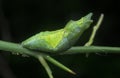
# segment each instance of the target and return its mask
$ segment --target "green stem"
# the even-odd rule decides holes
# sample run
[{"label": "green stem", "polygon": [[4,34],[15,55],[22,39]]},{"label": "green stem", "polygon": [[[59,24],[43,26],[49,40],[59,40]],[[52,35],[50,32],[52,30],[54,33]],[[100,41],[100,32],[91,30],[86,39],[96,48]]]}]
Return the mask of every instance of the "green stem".
[{"label": "green stem", "polygon": [[76,74],[76,73],[67,67],[60,63],[56,60],[50,57],[51,56],[46,56],[46,58],[45,59],[49,61],[55,65],[61,68],[62,69],[63,69],[68,72],[74,75]]},{"label": "green stem", "polygon": [[88,46],[92,45],[93,42],[97,31],[99,28],[103,20],[104,16],[104,14],[101,14],[101,15],[98,20],[97,24],[93,27],[93,30],[89,40],[84,46]]},{"label": "green stem", "polygon": [[39,54],[43,55],[41,54],[43,53],[38,53],[27,49],[22,47],[20,44],[14,43],[3,41],[0,40],[0,50],[6,51],[14,53],[27,54],[25,55],[35,56]]},{"label": "green stem", "polygon": [[52,78],[52,75],[51,70],[47,64],[47,62],[46,64],[44,59],[44,62],[41,62],[41,58],[43,61],[44,58],[52,63],[57,66],[66,71],[70,73],[75,74],[73,71],[59,62],[51,57],[47,54],[42,53],[34,51],[32,51],[22,47],[20,44],[12,43],[10,42],[0,41],[0,50],[11,52],[17,54],[23,54],[32,56],[38,59],[45,68],[46,70],[47,68],[46,72],[47,71],[50,78]]},{"label": "green stem", "polygon": [[[52,63],[57,66],[61,68],[66,71],[71,72],[69,73],[75,74],[75,72],[74,72],[59,62],[51,57],[47,54],[42,53],[33,51],[27,49],[22,47],[20,44],[8,42],[2,41],[0,39],[0,50],[6,51],[14,53],[15,53],[19,54],[18,53],[32,56],[38,58],[36,59],[40,59],[39,60],[45,68],[50,78],[53,78],[51,69],[49,67],[45,61],[44,58]],[[66,51],[59,54],[60,55],[67,54],[71,54],[86,53],[99,53],[97,52],[102,53],[120,53],[120,47],[112,47],[98,46],[79,46],[77,47],[73,47]]]},{"label": "green stem", "polygon": [[120,47],[114,47],[100,46],[80,46],[82,47],[78,46],[77,47],[73,47],[65,52],[61,53],[62,54],[72,54],[85,53],[120,53]]},{"label": "green stem", "polygon": [[[120,53],[120,47],[114,47],[100,46],[76,46],[78,47],[73,47],[65,52],[59,54],[69,54],[84,53]],[[45,54],[38,52],[40,53],[33,51],[29,50],[22,47],[20,44],[7,42],[3,41],[0,41],[0,50],[12,52],[16,53],[25,54],[32,56],[37,56],[39,54],[44,56]]]},{"label": "green stem", "polygon": [[52,71],[47,63],[43,57],[39,55],[38,58],[38,59],[41,63],[45,69],[48,74],[49,78],[53,78]]}]

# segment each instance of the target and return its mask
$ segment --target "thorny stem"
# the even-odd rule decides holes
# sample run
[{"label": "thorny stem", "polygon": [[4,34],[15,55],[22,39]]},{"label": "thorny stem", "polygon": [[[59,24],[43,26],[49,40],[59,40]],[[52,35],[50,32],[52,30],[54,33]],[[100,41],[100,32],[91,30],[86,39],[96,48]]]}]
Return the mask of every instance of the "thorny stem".
[{"label": "thorny stem", "polygon": [[50,68],[45,60],[45,59],[57,66],[66,71],[72,74],[75,74],[75,72],[74,72],[70,69],[56,60],[51,57],[47,54],[42,53],[34,51],[32,51],[22,47],[20,44],[12,43],[10,42],[0,41],[0,50],[2,50],[14,53],[15,54],[20,54],[32,56],[38,59],[44,67],[50,78],[53,78],[51,69]]},{"label": "thorny stem", "polygon": [[49,78],[53,78],[52,71],[47,63],[43,57],[44,56],[39,55],[38,58],[38,59],[41,63],[45,69],[48,74]]},{"label": "thorny stem", "polygon": [[[78,47],[73,47],[66,51],[59,54],[69,54],[84,53],[120,53],[120,47],[114,47],[100,46],[88,46],[90,47],[86,46],[76,46]],[[12,52],[17,53],[24,54],[32,56],[36,56],[40,54],[40,55],[45,56],[45,54],[43,53],[37,52],[30,50],[27,49],[22,47],[20,44],[3,41],[0,41],[0,50],[11,52],[14,53]]]}]

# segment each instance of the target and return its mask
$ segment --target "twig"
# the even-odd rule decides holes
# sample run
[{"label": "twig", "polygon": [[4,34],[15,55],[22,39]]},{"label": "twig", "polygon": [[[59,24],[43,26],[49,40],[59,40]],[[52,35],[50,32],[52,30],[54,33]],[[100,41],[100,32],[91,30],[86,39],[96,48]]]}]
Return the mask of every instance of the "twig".
[{"label": "twig", "polygon": [[101,14],[96,25],[93,27],[93,30],[89,39],[89,41],[83,46],[91,46],[94,40],[96,33],[100,26],[103,20],[104,16],[104,14]]},{"label": "twig", "polygon": [[[21,54],[25,55],[23,54],[27,55],[32,56],[38,59],[41,63],[41,64],[46,66],[45,63],[44,61],[44,63],[40,61],[43,60],[45,58],[47,60],[55,65],[68,72],[72,74],[75,74],[75,72],[74,72],[70,69],[56,60],[51,57],[47,54],[42,53],[34,51],[32,51],[22,47],[20,44],[12,43],[10,42],[0,41],[0,50],[7,51],[17,54]],[[52,78],[52,74],[50,69],[47,65],[47,67],[45,67],[45,70],[47,68],[47,70],[46,70],[49,75],[50,78]],[[42,56],[43,58],[39,58]]]},{"label": "twig", "polygon": [[88,46],[90,47],[86,46],[76,46],[78,47],[73,47],[66,51],[67,52],[59,53],[62,54],[72,54],[85,53],[120,53],[120,47],[115,47],[101,46]]},{"label": "twig", "polygon": [[41,63],[45,69],[49,77],[49,78],[53,78],[52,71],[47,63],[43,57],[44,56],[39,55],[38,58],[38,59]]},{"label": "twig", "polygon": [[[114,47],[100,46],[88,46],[90,47],[86,46],[80,46],[76,47],[73,47],[66,51],[59,54],[70,54],[85,53],[99,53],[97,52],[102,53],[120,53],[120,47]],[[20,44],[8,42],[2,41],[0,41],[0,50],[12,52],[17,53],[24,54],[32,56],[36,56],[39,55],[39,54],[44,56],[46,54],[38,52],[37,52],[30,50],[27,49],[22,47]]]}]

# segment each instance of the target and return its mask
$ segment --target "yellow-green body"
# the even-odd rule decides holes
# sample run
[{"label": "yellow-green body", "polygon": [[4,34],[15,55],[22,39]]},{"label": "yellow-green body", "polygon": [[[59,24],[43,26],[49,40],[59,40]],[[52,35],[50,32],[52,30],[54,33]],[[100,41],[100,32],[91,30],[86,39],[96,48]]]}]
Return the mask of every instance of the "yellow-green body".
[{"label": "yellow-green body", "polygon": [[74,20],[69,21],[64,28],[57,30],[53,31],[49,31],[41,32],[33,36],[22,42],[22,46],[29,49],[42,51],[47,52],[52,52],[54,53],[64,51],[70,48],[71,48],[71,46],[75,44],[75,43],[79,38],[84,31],[88,28],[89,28],[89,27],[92,22],[91,18],[92,14],[93,13],[89,13],[89,14],[77,21],[72,21]]}]

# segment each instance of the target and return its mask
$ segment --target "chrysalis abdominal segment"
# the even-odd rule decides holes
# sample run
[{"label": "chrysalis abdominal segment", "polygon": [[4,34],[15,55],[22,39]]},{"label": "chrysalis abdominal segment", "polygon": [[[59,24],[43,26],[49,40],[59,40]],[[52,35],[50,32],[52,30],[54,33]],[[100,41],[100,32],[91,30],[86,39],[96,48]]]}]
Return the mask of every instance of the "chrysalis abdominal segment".
[{"label": "chrysalis abdominal segment", "polygon": [[93,13],[89,13],[89,14],[77,21],[72,21],[74,20],[69,21],[64,28],[57,30],[53,31],[49,31],[41,32],[33,36],[22,42],[22,46],[29,49],[42,51],[47,52],[59,52],[67,50],[67,49],[71,48],[71,46],[75,44],[75,43],[84,31],[88,28],[89,28],[89,27],[92,22],[91,18],[92,14]]}]

